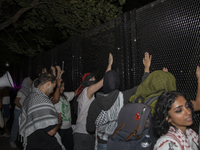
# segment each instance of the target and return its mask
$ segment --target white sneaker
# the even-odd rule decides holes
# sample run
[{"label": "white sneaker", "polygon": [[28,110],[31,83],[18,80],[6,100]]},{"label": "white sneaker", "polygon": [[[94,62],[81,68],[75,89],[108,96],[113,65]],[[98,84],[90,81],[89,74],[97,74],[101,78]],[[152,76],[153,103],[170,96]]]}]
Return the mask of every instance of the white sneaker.
[{"label": "white sneaker", "polygon": [[10,142],[11,149],[12,148],[16,148],[18,146],[14,143],[16,142]]}]

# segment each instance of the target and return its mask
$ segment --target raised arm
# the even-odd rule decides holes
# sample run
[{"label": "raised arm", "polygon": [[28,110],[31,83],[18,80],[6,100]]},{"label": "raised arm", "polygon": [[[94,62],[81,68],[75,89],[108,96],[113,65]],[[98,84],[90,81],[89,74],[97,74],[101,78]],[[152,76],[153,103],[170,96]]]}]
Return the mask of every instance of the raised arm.
[{"label": "raised arm", "polygon": [[51,100],[53,104],[55,104],[59,102],[60,96],[60,87],[62,79],[60,78],[59,77],[56,81],[56,85],[57,83],[55,91],[53,95],[53,98]]},{"label": "raised arm", "polygon": [[[87,96],[90,100],[92,98],[94,93],[100,89],[103,85],[103,77],[100,81],[88,87],[87,92]],[[111,70],[111,69],[113,62],[113,57],[111,53],[110,52],[109,57],[108,64],[106,72],[110,70]]]},{"label": "raised arm", "polygon": [[194,106],[194,111],[199,111],[200,109],[200,67],[198,66],[197,65],[196,71],[196,75],[198,82],[197,92],[196,96],[196,100],[194,102],[192,99],[191,103],[192,102]]},{"label": "raised arm", "polygon": [[57,86],[56,84],[56,89],[53,95],[53,98],[51,100],[53,104],[55,104],[59,102],[60,96],[60,87],[62,79],[61,78],[61,71],[60,66],[56,66],[57,72],[57,78],[56,82]]}]

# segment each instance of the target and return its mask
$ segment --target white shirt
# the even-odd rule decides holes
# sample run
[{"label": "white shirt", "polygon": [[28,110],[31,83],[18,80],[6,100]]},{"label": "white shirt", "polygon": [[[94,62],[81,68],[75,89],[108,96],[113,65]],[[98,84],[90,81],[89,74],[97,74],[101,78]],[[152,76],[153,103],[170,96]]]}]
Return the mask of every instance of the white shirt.
[{"label": "white shirt", "polygon": [[4,96],[6,97],[2,97],[2,104],[5,105],[10,104],[10,96]]},{"label": "white shirt", "polygon": [[72,100],[74,96],[74,92],[65,92],[63,93],[67,98],[66,100],[65,97],[61,96],[60,95],[60,99],[58,103],[54,104],[55,108],[58,113],[62,113],[62,124],[60,128],[63,129],[67,129],[71,127],[71,112],[69,100],[70,101]]},{"label": "white shirt", "polygon": [[94,99],[94,94],[93,97],[90,99],[88,99],[87,95],[87,91],[88,87],[86,87],[86,89],[85,87],[79,96],[77,100],[78,104],[78,117],[76,123],[76,127],[74,131],[74,133],[79,133],[88,134],[88,132],[86,130],[86,123],[88,112],[90,105],[95,98]]},{"label": "white shirt", "polygon": [[[20,98],[19,102],[21,105],[22,106],[26,97],[20,90],[19,92],[18,90],[17,95],[16,97]],[[15,109],[22,109],[20,108],[16,105],[15,104]]]}]

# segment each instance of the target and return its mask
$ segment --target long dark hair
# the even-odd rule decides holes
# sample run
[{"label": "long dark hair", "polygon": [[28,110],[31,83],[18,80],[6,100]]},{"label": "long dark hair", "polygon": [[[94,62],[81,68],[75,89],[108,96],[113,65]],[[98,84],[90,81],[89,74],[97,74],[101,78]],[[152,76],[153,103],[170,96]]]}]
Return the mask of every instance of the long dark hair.
[{"label": "long dark hair", "polygon": [[188,104],[190,109],[191,109],[192,116],[193,118],[193,104],[191,102],[185,95],[175,91],[171,92],[165,92],[161,95],[160,95],[156,104],[156,108],[155,111],[156,111],[153,116],[153,122],[155,134],[159,137],[162,135],[166,134],[168,131],[170,126],[172,126],[166,119],[167,115],[170,119],[168,112],[171,108],[171,106],[175,101],[175,99],[179,96],[183,96],[186,100]]},{"label": "long dark hair", "polygon": [[[65,98],[65,100],[67,100],[67,96],[64,95],[64,90],[63,93],[60,93],[60,96],[63,96]],[[61,81],[60,88],[61,88],[63,82],[65,84],[65,81]],[[60,89],[59,90],[60,90]],[[59,91],[60,92],[60,91]]]}]

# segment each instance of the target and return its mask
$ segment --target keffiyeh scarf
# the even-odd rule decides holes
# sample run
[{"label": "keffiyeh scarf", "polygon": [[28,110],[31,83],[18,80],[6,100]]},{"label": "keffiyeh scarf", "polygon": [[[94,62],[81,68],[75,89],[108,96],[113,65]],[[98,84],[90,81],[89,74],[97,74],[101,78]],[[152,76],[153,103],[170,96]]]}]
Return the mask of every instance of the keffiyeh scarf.
[{"label": "keffiyeh scarf", "polygon": [[175,129],[174,127],[170,126],[168,133],[167,132],[166,136],[170,136],[174,138],[179,144],[182,150],[183,149],[187,148],[187,150],[192,150],[192,149],[189,144],[187,140],[187,137],[191,137],[192,141],[198,146],[198,134],[194,131],[191,129],[186,129],[186,137],[180,129]]},{"label": "keffiyeh scarf", "polygon": [[[31,92],[27,98],[25,100],[22,107],[22,113],[19,119],[19,133],[23,138],[23,143],[24,149],[26,149],[27,141],[27,137],[33,133],[35,131],[41,129],[43,129],[49,126],[58,124],[58,114],[57,114],[54,106],[47,95],[45,94],[37,88],[33,88]],[[58,134],[57,133],[54,135],[57,139],[57,140],[62,147]]]}]

